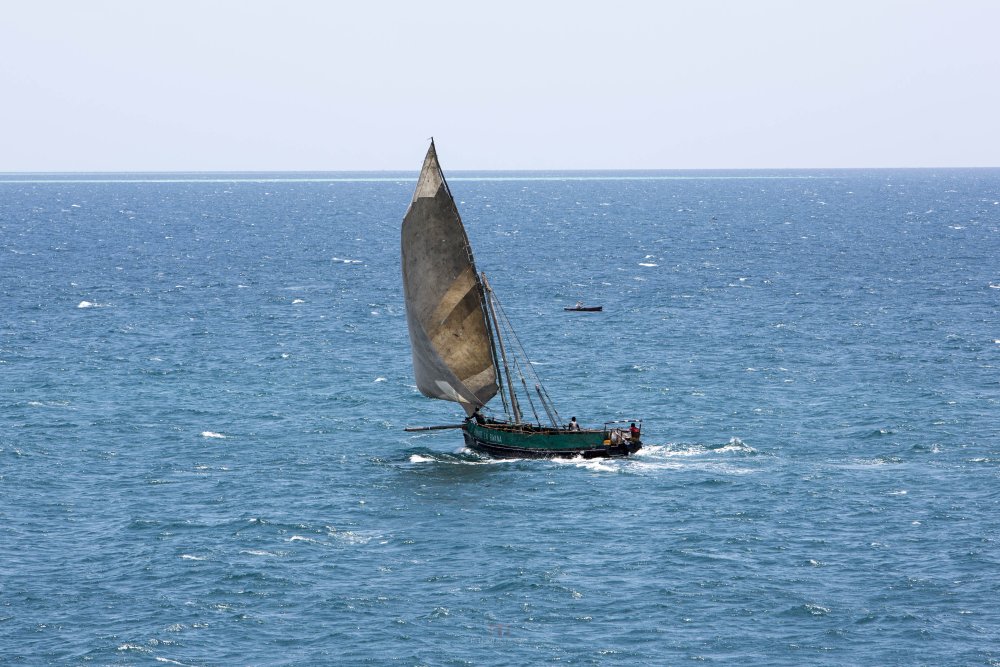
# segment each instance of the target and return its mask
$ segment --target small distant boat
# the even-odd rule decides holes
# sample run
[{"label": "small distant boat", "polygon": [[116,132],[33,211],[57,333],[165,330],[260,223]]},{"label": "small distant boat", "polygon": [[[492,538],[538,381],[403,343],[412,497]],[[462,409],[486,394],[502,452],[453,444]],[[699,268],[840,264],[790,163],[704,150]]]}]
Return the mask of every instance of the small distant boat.
[{"label": "small distant boat", "polygon": [[[485,275],[477,272],[466,232],[442,171],[432,140],[423,164],[414,195],[403,221],[401,235],[403,287],[417,389],[427,397],[457,402],[467,414],[462,424],[405,428],[409,431],[461,429],[468,448],[501,458],[596,457],[624,457],[639,451],[642,421],[605,421],[600,428],[583,428],[575,419],[563,422],[516,337],[509,320]],[[479,411],[499,393],[503,407],[503,416],[485,416]],[[521,410],[527,405],[533,420]],[[600,306],[581,309],[602,310]]]},{"label": "small distant boat", "polygon": [[577,302],[574,306],[568,307],[564,307],[564,311],[585,312],[600,312],[603,310],[603,306],[586,306],[581,302]]}]

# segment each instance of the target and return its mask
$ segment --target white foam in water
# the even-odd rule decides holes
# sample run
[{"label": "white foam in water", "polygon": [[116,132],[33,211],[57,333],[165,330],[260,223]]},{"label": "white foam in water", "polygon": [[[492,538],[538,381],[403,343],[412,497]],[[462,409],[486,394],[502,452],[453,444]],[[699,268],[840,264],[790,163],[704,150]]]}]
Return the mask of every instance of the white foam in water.
[{"label": "white foam in water", "polygon": [[150,650],[141,645],[125,643],[118,646],[117,649],[119,651],[124,651],[133,650],[143,652],[149,652]]},{"label": "white foam in water", "polygon": [[697,446],[693,446],[676,449],[672,446],[664,445],[643,445],[642,449],[637,452],[634,456],[657,458],[684,457],[703,455],[706,451],[704,447]]},{"label": "white foam in water", "polygon": [[343,532],[332,532],[331,534],[334,538],[353,545],[363,545],[367,544],[372,540],[373,536],[356,533],[352,531],[345,531]]},{"label": "white foam in water", "polygon": [[376,383],[385,382],[388,380],[384,377],[377,377],[373,382]]},{"label": "white foam in water", "polygon": [[[474,459],[458,458],[438,458],[430,456],[418,454],[412,454],[409,459],[410,462],[415,464],[424,463],[434,463],[456,465],[488,465],[512,463],[524,460],[523,459],[513,458],[494,458],[486,457]],[[462,454],[472,456],[479,456],[477,453],[467,448],[463,448],[454,454]]]},{"label": "white foam in water", "polygon": [[160,657],[155,657],[156,661],[173,665],[177,665],[181,667],[195,667],[187,663],[183,663],[178,661],[166,658]]},{"label": "white foam in water", "polygon": [[330,261],[338,262],[346,264],[361,264],[362,262],[361,260],[341,258],[337,257],[333,257]]},{"label": "white foam in water", "polygon": [[201,434],[202,437],[207,438],[224,439],[228,436],[216,432],[208,431],[203,431]]},{"label": "white foam in water", "polygon": [[465,465],[495,465],[519,462],[525,460],[520,458],[499,458],[487,457],[471,449],[463,447],[458,453],[479,457],[475,459],[456,459],[449,461],[449,463]]},{"label": "white foam in water", "polygon": [[581,456],[570,458],[556,458],[550,459],[555,463],[562,465],[566,465],[588,469],[597,472],[619,472],[620,467],[610,459],[600,459],[602,458],[587,459]]},{"label": "white foam in water", "polygon": [[[750,453],[757,451],[742,442],[739,438],[733,437],[727,445],[717,448],[701,445],[646,445],[628,459],[633,469],[673,469],[692,466],[699,467],[707,466],[715,469],[720,467],[728,473],[741,474],[753,472],[749,469],[735,468],[729,464],[715,459],[719,454],[730,454],[735,452]],[[683,459],[694,459],[693,461],[682,463]]]},{"label": "white foam in water", "polygon": [[196,556],[188,554],[182,554],[180,557],[185,560],[202,561],[206,560],[205,557]]},{"label": "white foam in water", "polygon": [[715,453],[746,452],[754,452],[753,448],[746,446],[741,443],[736,444],[732,443],[715,450],[709,450]]},{"label": "white foam in water", "polygon": [[649,267],[654,267],[659,266],[655,263],[642,262],[638,264],[640,265],[638,266]]},{"label": "white foam in water", "polygon": [[271,557],[278,557],[282,554],[263,550],[256,549],[242,550],[241,553],[254,556]]},{"label": "white foam in water", "polygon": [[297,298],[292,301],[292,304],[300,304],[305,303],[305,300],[300,298]]}]

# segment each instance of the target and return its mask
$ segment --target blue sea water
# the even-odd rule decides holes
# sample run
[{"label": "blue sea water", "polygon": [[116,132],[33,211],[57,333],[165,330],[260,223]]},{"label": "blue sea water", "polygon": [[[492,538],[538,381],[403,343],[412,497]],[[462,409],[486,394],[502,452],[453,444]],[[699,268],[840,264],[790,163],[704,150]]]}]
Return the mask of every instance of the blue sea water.
[{"label": "blue sea water", "polygon": [[[403,426],[455,423],[457,407],[421,397],[414,387],[399,276],[399,225],[414,188],[414,174],[5,175],[0,184],[0,664],[318,665],[665,665],[690,663],[784,665],[999,665],[1000,640],[1000,170],[881,170],[781,172],[454,173],[449,178],[476,253],[562,414],[592,425],[613,418],[643,418],[646,449],[626,461],[491,461],[464,450],[458,432],[407,433]],[[578,300],[605,306],[600,314],[565,313]]]}]

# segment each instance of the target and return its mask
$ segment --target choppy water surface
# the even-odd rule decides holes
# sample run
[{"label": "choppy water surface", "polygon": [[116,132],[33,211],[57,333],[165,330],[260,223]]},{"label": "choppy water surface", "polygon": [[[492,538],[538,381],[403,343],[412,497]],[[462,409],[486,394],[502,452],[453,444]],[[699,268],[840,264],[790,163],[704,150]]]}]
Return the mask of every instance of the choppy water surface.
[{"label": "choppy water surface", "polygon": [[[487,272],[562,413],[588,424],[638,415],[649,447],[626,461],[492,461],[463,450],[458,432],[405,433],[402,426],[453,423],[459,414],[450,404],[421,398],[413,386],[399,275],[398,227],[413,189],[412,175],[10,176],[0,179],[0,660],[10,664],[680,664],[1000,664],[1000,518],[1000,171],[759,172],[452,175],[480,268]],[[577,299],[606,307],[601,314],[564,313]]]}]

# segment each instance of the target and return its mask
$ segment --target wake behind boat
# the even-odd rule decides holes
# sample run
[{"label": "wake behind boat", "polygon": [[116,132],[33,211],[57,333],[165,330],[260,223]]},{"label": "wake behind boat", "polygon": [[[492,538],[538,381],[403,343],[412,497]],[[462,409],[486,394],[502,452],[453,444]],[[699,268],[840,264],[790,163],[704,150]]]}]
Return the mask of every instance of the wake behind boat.
[{"label": "wake behind boat", "polygon": [[[635,452],[641,447],[641,419],[631,422],[607,421],[599,428],[582,428],[574,418],[564,423],[529,361],[485,275],[477,272],[471,248],[456,205],[439,164],[433,139],[423,164],[413,198],[402,222],[401,241],[403,287],[416,383],[425,396],[460,403],[467,414],[463,424],[451,426],[462,429],[467,447],[497,457],[621,457]],[[499,393],[502,405],[503,417],[484,416],[481,411]],[[527,406],[534,419],[528,421],[521,406]],[[417,427],[411,431],[451,427]]]}]

